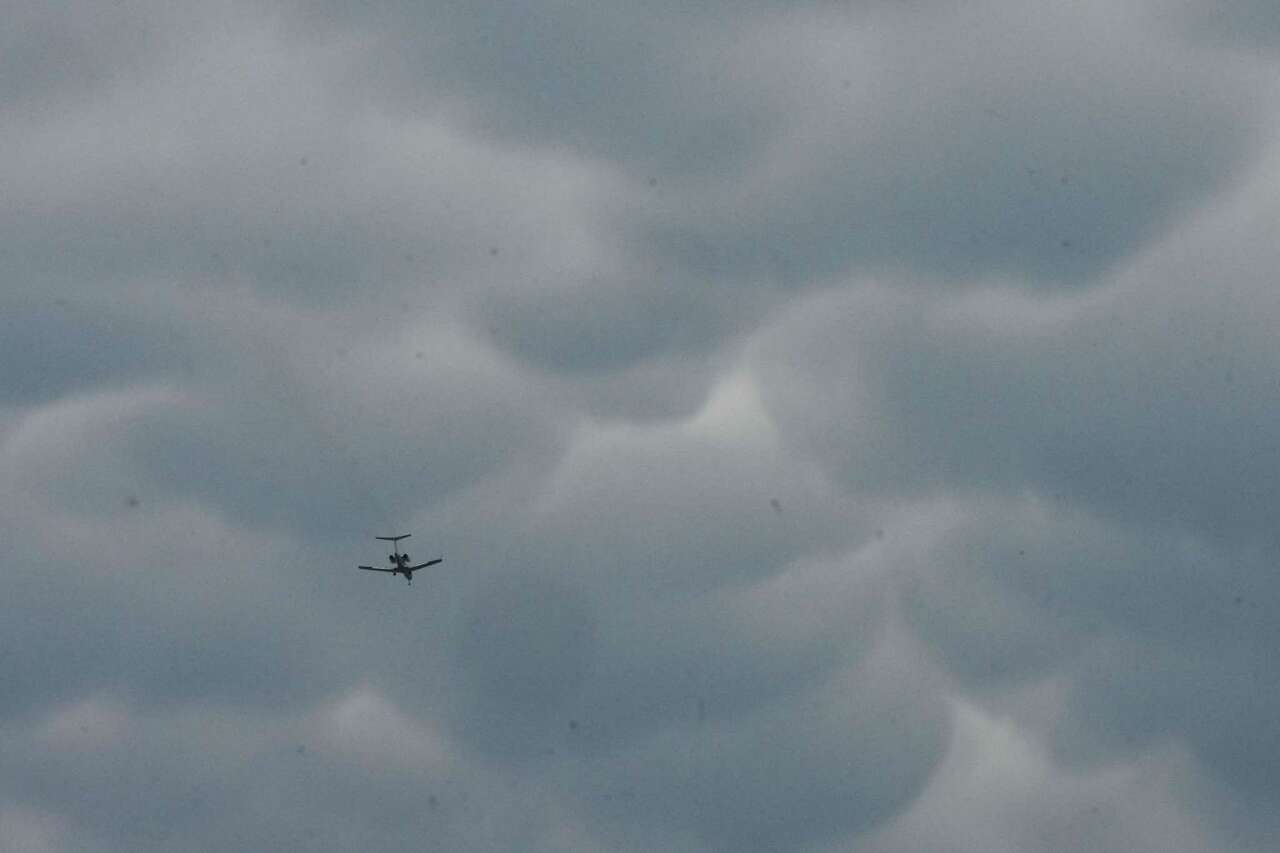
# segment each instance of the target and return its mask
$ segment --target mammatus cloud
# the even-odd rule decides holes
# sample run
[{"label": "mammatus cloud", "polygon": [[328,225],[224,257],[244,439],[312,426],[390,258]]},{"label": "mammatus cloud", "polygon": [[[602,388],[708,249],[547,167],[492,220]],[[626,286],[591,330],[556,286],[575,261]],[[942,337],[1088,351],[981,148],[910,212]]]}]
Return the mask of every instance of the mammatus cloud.
[{"label": "mammatus cloud", "polygon": [[[1276,269],[1274,42],[1258,4],[1088,2],[1067,7],[988,0],[975,4],[715,4],[697,9],[566,3],[498,11],[443,4],[12,8],[0,55],[6,140],[0,166],[0,657],[0,848],[103,851],[192,849],[709,851],[846,849],[1265,851],[1276,829],[1274,648]],[[370,536],[409,531],[412,554],[446,561],[408,587],[350,569],[383,556]]]}]

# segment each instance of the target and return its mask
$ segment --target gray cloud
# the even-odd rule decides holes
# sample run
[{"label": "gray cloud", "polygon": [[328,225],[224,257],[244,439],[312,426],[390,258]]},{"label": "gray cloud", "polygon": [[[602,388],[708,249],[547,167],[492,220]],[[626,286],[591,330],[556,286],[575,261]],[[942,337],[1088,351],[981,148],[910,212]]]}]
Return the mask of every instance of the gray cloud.
[{"label": "gray cloud", "polygon": [[26,2],[5,3],[5,11],[10,23],[4,35],[0,71],[6,103],[20,112],[38,113],[56,98],[83,104],[120,79],[136,79],[152,70],[162,51],[165,33],[164,4],[130,4],[109,9],[93,3],[70,3],[58,10],[40,9]]},{"label": "gray cloud", "polygon": [[948,13],[932,7],[867,15],[818,15],[761,25],[734,54],[750,62],[747,80],[778,110],[762,169],[724,184],[696,187],[680,211],[666,209],[649,227],[658,249],[705,275],[719,271],[793,286],[853,269],[910,270],[954,279],[1009,278],[1039,285],[1084,282],[1124,256],[1135,242],[1159,233],[1188,205],[1219,185],[1250,149],[1251,110],[1242,97],[1247,68],[1176,51],[1143,33],[1144,20],[1119,14],[1115,4],[1097,3],[1046,13],[1019,4],[988,3]]},{"label": "gray cloud", "polygon": [[1181,19],[1188,33],[1217,42],[1254,49],[1274,50],[1280,33],[1280,15],[1274,5],[1254,0],[1230,0],[1220,4],[1206,4],[1191,2],[1183,2],[1171,4],[1181,15]]},{"label": "gray cloud", "polygon": [[[91,851],[268,848],[402,850],[1086,850],[1263,851],[1275,828],[1274,558],[1275,158],[1272,38],[1257,4],[989,3],[757,3],[700,7],[546,4],[493,12],[456,4],[12,7],[1,64],[6,142],[0,163],[0,661],[0,847]],[[413,582],[353,570],[386,557],[371,536],[405,531],[415,559],[446,558]]]},{"label": "gray cloud", "polygon": [[991,702],[1008,703],[1027,685],[1055,679],[1065,691],[1065,709],[1032,715],[1051,739],[1056,760],[1086,766],[1132,759],[1170,742],[1180,743],[1243,796],[1272,799],[1276,791],[1265,770],[1273,696],[1264,622],[1277,603],[1268,567],[1274,560],[1275,472],[1269,464],[1272,347],[1263,332],[1276,310],[1267,275],[1273,207],[1250,186],[1219,207],[1205,223],[1155,248],[1092,295],[1048,299],[993,290],[945,297],[875,286],[814,301],[760,348],[765,399],[787,434],[856,492],[925,501],[937,524],[903,594],[909,621],[959,681]]},{"label": "gray cloud", "polygon": [[[1270,539],[1269,508],[1275,505],[1273,466],[1254,439],[1270,431],[1272,348],[1257,324],[1277,309],[1264,273],[1271,251],[1259,238],[1274,218],[1267,205],[1243,233],[1215,230],[1206,239],[1166,244],[1163,251],[1122,274],[1108,292],[1072,300],[1045,300],[994,291],[941,299],[876,288],[818,303],[805,315],[815,322],[787,335],[797,351],[771,359],[766,393],[778,418],[859,487],[917,492],[940,484],[977,489],[1028,489],[1084,501],[1105,513],[1151,521],[1193,525],[1210,535],[1246,534]],[[1240,263],[1242,252],[1250,252],[1249,273],[1238,272],[1223,284],[1218,271]],[[813,399],[795,399],[794,391],[818,387],[833,391]],[[820,383],[794,381],[792,369],[812,370]],[[836,424],[857,430],[857,442],[843,441]]]},{"label": "gray cloud", "polygon": [[[893,815],[916,797],[947,743],[947,719],[931,690],[894,666],[874,659],[868,669],[851,678],[839,677],[811,692],[799,691],[789,700],[724,724],[709,738],[695,730],[674,735],[675,742],[645,743],[622,758],[630,786],[605,799],[602,810],[613,823],[634,821],[638,814],[668,832],[685,830],[715,850],[769,850],[781,843],[803,844],[866,829]],[[742,775],[728,786],[722,774],[731,766]]]}]

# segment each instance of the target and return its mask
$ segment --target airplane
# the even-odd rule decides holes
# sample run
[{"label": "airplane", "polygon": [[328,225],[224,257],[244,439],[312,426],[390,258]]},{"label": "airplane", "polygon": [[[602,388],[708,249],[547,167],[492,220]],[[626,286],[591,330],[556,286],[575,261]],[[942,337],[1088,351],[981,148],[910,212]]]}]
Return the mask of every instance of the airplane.
[{"label": "airplane", "polygon": [[399,552],[398,541],[411,537],[411,533],[397,536],[379,536],[374,538],[380,540],[393,542],[393,554],[387,556],[394,568],[379,568],[361,565],[357,569],[390,573],[394,575],[403,574],[411,586],[413,572],[428,567],[441,563],[444,558],[437,558],[418,565],[409,566],[409,554]]}]

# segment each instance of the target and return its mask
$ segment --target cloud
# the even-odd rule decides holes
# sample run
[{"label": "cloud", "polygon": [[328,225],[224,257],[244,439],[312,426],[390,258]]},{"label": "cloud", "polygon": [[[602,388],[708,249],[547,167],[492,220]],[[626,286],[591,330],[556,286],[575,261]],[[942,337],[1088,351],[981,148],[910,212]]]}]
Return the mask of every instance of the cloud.
[{"label": "cloud", "polygon": [[[108,851],[173,849],[714,850],[1264,850],[1273,830],[1275,537],[1276,115],[1265,13],[1168,2],[1057,5],[943,3],[538,4],[507,11],[444,4],[69,7],[60,11],[14,6],[1,62],[6,143],[0,169],[0,559],[6,590],[0,598],[0,846]],[[386,558],[371,536],[405,532],[414,559],[445,558],[413,583],[353,569]]]},{"label": "cloud", "polygon": [[1231,0],[1233,1],[1211,7],[1190,2],[1181,2],[1170,4],[1180,15],[1180,21],[1188,33],[1220,43],[1256,50],[1274,51],[1277,37],[1280,33],[1280,16],[1273,5],[1253,0]]},{"label": "cloud", "polygon": [[1218,188],[1255,147],[1250,138],[1249,68],[1173,48],[1147,24],[1137,6],[1122,15],[1114,4],[1093,3],[1049,10],[997,2],[950,10],[931,5],[873,12],[824,10],[765,17],[736,44],[728,64],[741,69],[740,81],[774,109],[764,150],[746,175],[695,186],[649,221],[656,250],[703,276],[721,274],[791,287],[855,270],[895,271],[959,281],[1004,277],[1038,288],[1084,283],[1122,258],[1135,243],[1159,234],[1191,204]]},{"label": "cloud", "polygon": [[[915,799],[945,749],[948,737],[947,717],[927,683],[922,683],[896,664],[873,656],[865,670],[839,674],[813,691],[798,691],[785,700],[719,724],[710,732],[693,726],[641,743],[621,756],[626,788],[593,793],[601,811],[613,824],[653,823],[663,835],[687,831],[712,850],[773,850],[781,842],[803,844],[862,831],[889,818]],[[730,785],[724,774],[736,774]]]},{"label": "cloud", "polygon": [[1184,757],[1171,750],[1148,757],[1136,766],[1063,776],[1056,771],[1054,762],[1037,742],[1023,738],[1007,719],[988,717],[973,706],[958,706],[953,750],[911,812],[864,846],[875,852],[909,848],[1008,851],[1020,850],[1045,851],[1125,848],[1147,850],[1210,851],[1241,841],[1219,837],[1177,809],[1176,780],[1186,771]]},{"label": "cloud", "polygon": [[[1274,353],[1256,325],[1277,310],[1264,276],[1272,250],[1260,238],[1275,216],[1269,205],[1249,208],[1250,221],[1231,231],[1214,224],[1189,237],[1184,234],[1118,274],[1107,289],[1072,297],[1030,297],[994,289],[937,297],[876,285],[835,294],[799,309],[781,339],[787,348],[766,357],[764,395],[787,435],[799,438],[847,482],[867,489],[918,492],[941,485],[980,490],[1029,490],[1084,502],[1102,512],[1138,520],[1194,526],[1207,534],[1269,537],[1267,517],[1275,474],[1254,442],[1271,429],[1265,405]],[[856,441],[845,441],[840,428],[856,430]],[[1230,283],[1209,287],[1227,269]],[[1223,223],[1240,222],[1233,211]]]},{"label": "cloud", "polygon": [[[68,839],[71,835],[64,823],[57,815],[15,807],[6,807],[0,814],[0,837],[8,847],[33,853],[56,853],[74,848]],[[74,839],[77,845],[84,843],[86,839]]]},{"label": "cloud", "polygon": [[1046,728],[1058,761],[1073,765],[1132,760],[1159,744],[1183,743],[1210,769],[1250,796],[1274,796],[1256,757],[1235,734],[1248,730],[1250,743],[1267,742],[1272,697],[1257,646],[1262,617],[1276,602],[1268,568],[1276,546],[1268,521],[1276,502],[1268,453],[1271,346],[1260,332],[1277,308],[1266,280],[1274,206],[1259,191],[1273,172],[1264,166],[1259,177],[1170,240],[1159,242],[1090,293],[1061,297],[1027,296],[994,288],[942,296],[873,283],[803,305],[759,348],[763,395],[781,433],[855,493],[920,503],[898,523],[915,532],[912,579],[903,589],[908,620],[965,687],[1001,704],[1025,685],[1058,679],[1067,709],[1035,723]]}]

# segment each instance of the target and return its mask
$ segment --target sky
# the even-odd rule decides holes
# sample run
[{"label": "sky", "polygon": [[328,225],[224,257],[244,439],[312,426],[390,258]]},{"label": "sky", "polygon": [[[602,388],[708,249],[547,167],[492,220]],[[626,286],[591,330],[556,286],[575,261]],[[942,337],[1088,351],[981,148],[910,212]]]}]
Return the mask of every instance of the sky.
[{"label": "sky", "polygon": [[[1266,851],[1280,832],[1280,286],[1280,5],[1260,0],[857,0],[422,2],[5,2],[0,9],[0,354],[0,849],[30,853],[216,850],[709,853],[1009,853]],[[387,561],[378,535],[404,533],[412,559],[445,558],[413,581],[354,569]]]}]

